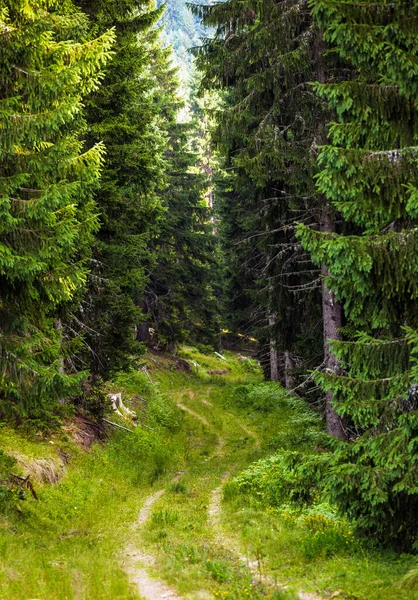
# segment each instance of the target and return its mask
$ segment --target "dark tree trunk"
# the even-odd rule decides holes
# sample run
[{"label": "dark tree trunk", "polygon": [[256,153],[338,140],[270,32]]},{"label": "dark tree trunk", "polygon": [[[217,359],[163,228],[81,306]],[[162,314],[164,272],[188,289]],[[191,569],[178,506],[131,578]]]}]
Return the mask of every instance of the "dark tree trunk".
[{"label": "dark tree trunk", "polygon": [[[330,350],[330,341],[342,339],[339,331],[342,326],[342,307],[341,303],[336,301],[332,292],[328,290],[325,284],[325,278],[328,274],[327,268],[322,264],[321,273],[323,278],[322,285],[323,332],[324,334],[324,356],[325,370],[329,373],[338,374],[340,367],[339,362]],[[332,391],[326,393],[326,416],[327,430],[329,434],[342,439],[347,439],[347,435],[342,420],[335,411],[332,401]],[[325,205],[322,215],[321,224],[321,231],[331,233],[335,232],[335,223],[330,213],[329,207]]]},{"label": "dark tree trunk", "polygon": [[293,361],[289,351],[287,349],[284,354],[284,359],[285,381],[285,386],[287,390],[292,390],[295,386],[295,381],[291,373],[291,372],[294,367]]},{"label": "dark tree trunk", "polygon": [[[275,382],[279,381],[278,353],[277,348],[276,340],[271,336],[270,343],[270,380]],[[275,315],[269,315],[269,324],[271,327],[274,326],[275,320]]]},{"label": "dark tree trunk", "polygon": [[[149,324],[148,320],[145,320],[136,325],[136,332],[135,339],[141,342],[149,343],[151,340],[151,336],[150,331]],[[148,313],[148,307],[145,301],[137,302],[137,306],[139,306],[144,314]]]},{"label": "dark tree trunk", "polygon": [[[338,361],[331,351],[329,341],[336,340],[342,339],[339,330],[342,325],[342,307],[341,303],[335,301],[335,297],[326,287],[324,279],[328,274],[326,266],[322,264],[321,273],[323,278],[322,283],[322,300],[323,322],[324,346],[324,360],[326,372],[338,374],[340,366]],[[332,403],[332,392],[327,392],[326,397],[326,416],[327,430],[329,434],[342,439],[347,439],[347,435],[344,428],[342,420],[337,414]],[[322,83],[327,83],[326,65],[324,59],[324,55],[326,48],[321,31],[318,31],[318,38],[315,44],[316,80]],[[324,196],[320,222],[320,230],[331,234],[335,232],[335,220],[332,214],[331,208]],[[317,133],[318,137],[316,143],[319,145],[326,142],[326,130],[324,122],[320,122]]]}]

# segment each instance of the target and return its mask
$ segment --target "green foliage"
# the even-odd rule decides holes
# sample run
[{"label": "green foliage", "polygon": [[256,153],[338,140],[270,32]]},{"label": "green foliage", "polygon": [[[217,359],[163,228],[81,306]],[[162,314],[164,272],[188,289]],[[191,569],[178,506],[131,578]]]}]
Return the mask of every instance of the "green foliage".
[{"label": "green foliage", "polygon": [[321,137],[326,117],[325,104],[313,95],[309,84],[324,68],[335,68],[333,57],[320,55],[320,34],[311,18],[307,2],[266,0],[256,5],[246,1],[229,0],[204,6],[192,6],[193,10],[211,30],[211,37],[195,49],[197,67],[202,73],[202,89],[219,89],[219,102],[211,111],[216,120],[211,141],[220,155],[220,168],[216,174],[216,206],[220,222],[219,232],[226,263],[227,288],[225,295],[229,328],[256,337],[260,344],[260,357],[266,373],[270,376],[269,347],[271,341],[280,356],[280,379],[284,380],[284,352],[290,352],[305,364],[312,364],[321,355],[320,318],[320,298],[316,279],[319,274],[294,238],[294,223],[296,218],[310,223],[317,220],[323,200],[316,194],[313,178],[315,162],[312,150]]},{"label": "green foliage", "polygon": [[270,412],[279,406],[289,405],[289,400],[286,392],[280,384],[270,383],[264,383],[262,384],[250,384],[239,386],[234,390],[234,400],[237,406],[243,408],[251,408],[257,411],[264,412]]},{"label": "green foliage", "polygon": [[308,530],[301,544],[301,549],[304,556],[309,559],[313,559],[322,556],[334,556],[340,554],[349,554],[359,550],[360,546],[356,538],[354,537],[352,529],[347,521],[340,518],[334,514],[323,514],[320,506],[309,510],[304,513],[300,520],[300,524]]},{"label": "green foliage", "polygon": [[225,499],[231,498],[237,492],[251,495],[264,506],[279,506],[290,501],[300,504],[311,504],[318,496],[316,481],[317,457],[313,456],[311,460],[304,454],[292,451],[284,451],[268,458],[256,462],[234,479],[225,489]]},{"label": "green foliage", "polygon": [[413,589],[417,587],[418,583],[418,568],[416,567],[415,567],[408,572],[402,580],[401,583],[401,587],[408,589]]},{"label": "green foliage", "polygon": [[147,422],[152,426],[158,425],[173,431],[177,429],[179,425],[179,412],[166,398],[160,391],[157,385],[151,382],[145,372],[139,371],[131,371],[129,372],[121,372],[116,375],[112,381],[112,386],[119,391],[122,390],[131,400],[132,404],[137,411],[145,413],[147,418]]},{"label": "green foliage", "polygon": [[325,234],[300,225],[298,236],[316,264],[325,264],[329,274],[326,284],[343,303],[348,320],[346,341],[332,343],[332,350],[342,362],[343,369],[339,374],[315,373],[313,377],[323,390],[332,392],[336,409],[350,427],[351,442],[336,445],[325,472],[323,483],[328,496],[355,521],[357,527],[380,541],[406,548],[412,548],[418,533],[415,520],[418,498],[418,482],[416,474],[417,415],[415,359],[416,329],[418,325],[416,284],[418,268],[416,247],[416,221],[414,191],[418,184],[416,165],[417,116],[415,98],[418,70],[415,26],[405,26],[406,21],[417,22],[417,7],[405,2],[398,3],[393,8],[368,1],[361,6],[351,2],[334,4],[319,0],[313,2],[313,12],[334,52],[350,62],[354,68],[353,77],[345,81],[314,85],[316,92],[335,112],[337,119],[329,125],[329,142],[322,147],[318,160],[320,171],[317,177],[317,188],[340,213],[345,222],[341,233]]},{"label": "green foliage", "polygon": [[83,373],[69,375],[63,372],[63,362],[70,350],[62,340],[63,332],[60,319],[85,284],[92,237],[97,228],[97,210],[91,198],[103,162],[104,148],[102,143],[87,145],[81,140],[86,128],[80,113],[86,95],[96,89],[102,76],[101,69],[109,61],[114,40],[113,31],[104,31],[100,37],[86,41],[87,20],[71,3],[9,1],[3,4],[0,14],[2,60],[0,68],[0,127],[2,131],[0,150],[1,175],[0,182],[0,274],[2,293],[0,305],[2,415],[23,420],[46,413],[52,414],[58,400],[71,394],[79,385]]},{"label": "green foliage", "polygon": [[106,147],[106,159],[96,200],[100,213],[100,228],[95,241],[87,292],[70,326],[74,330],[84,332],[85,344],[78,355],[77,369],[87,362],[94,375],[108,376],[117,370],[130,367],[143,349],[135,333],[136,328],[143,318],[144,291],[148,278],[147,274],[155,262],[155,252],[150,248],[151,240],[156,236],[164,210],[160,191],[166,182],[164,172],[167,166],[164,156],[168,126],[174,121],[178,102],[175,96],[176,80],[169,62],[170,51],[161,49],[158,30],[154,27],[163,11],[155,9],[149,1],[128,0],[112,4],[102,0],[87,2],[81,0],[77,2],[90,18],[91,36],[114,25],[116,33],[115,55],[112,63],[106,71],[102,86],[88,97],[86,104],[86,118],[89,125],[89,140],[92,144],[102,139]]},{"label": "green foliage", "polygon": [[154,511],[151,516],[151,520],[150,527],[163,527],[170,526],[176,523],[179,517],[177,513],[166,509],[159,509],[161,510]]},{"label": "green foliage", "polygon": [[169,135],[166,151],[167,169],[166,187],[163,191],[165,213],[162,219],[159,234],[152,246],[155,256],[155,266],[151,271],[145,297],[150,324],[154,330],[152,343],[172,351],[180,343],[192,343],[215,344],[220,327],[220,306],[214,291],[218,267],[216,255],[217,238],[214,234],[211,209],[208,204],[208,179],[202,168],[197,167],[202,159],[197,146],[197,139],[201,132],[196,114],[190,123],[173,123],[168,131]]},{"label": "green foliage", "polygon": [[0,509],[4,514],[6,512],[16,505],[16,500],[24,498],[24,492],[19,489],[16,485],[11,482],[11,470],[16,463],[15,459],[0,449]]},{"label": "green foliage", "polygon": [[205,565],[212,578],[216,581],[220,583],[225,583],[232,579],[232,574],[230,568],[228,564],[220,561],[207,560]]}]

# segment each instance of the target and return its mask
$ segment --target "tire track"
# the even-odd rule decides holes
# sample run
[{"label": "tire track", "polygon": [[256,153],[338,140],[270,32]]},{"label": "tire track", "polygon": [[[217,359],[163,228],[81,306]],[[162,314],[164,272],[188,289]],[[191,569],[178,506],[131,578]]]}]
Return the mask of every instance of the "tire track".
[{"label": "tire track", "polygon": [[[211,424],[208,421],[204,416],[191,409],[182,403],[177,401],[177,407],[191,415],[198,420],[203,424],[211,431],[216,435],[217,439],[217,444],[216,449],[214,453],[210,458],[219,457],[224,455],[225,439],[220,436],[216,431],[215,427]],[[194,394],[193,396],[189,393],[190,397],[194,399]]]},{"label": "tire track", "polygon": [[[285,591],[289,586],[279,584],[274,578],[263,573],[260,564],[258,560],[252,560],[247,556],[241,553],[236,542],[222,531],[221,517],[222,511],[222,488],[229,478],[231,471],[227,470],[221,477],[221,484],[212,490],[208,507],[208,521],[214,531],[216,542],[228,550],[238,558],[242,563],[246,565],[254,578],[264,585]],[[226,414],[251,438],[253,439],[255,447],[261,447],[261,442],[257,435],[251,430],[237,417],[228,412]],[[299,600],[322,600],[319,596],[313,593],[309,593],[298,591],[297,594]],[[213,406],[213,404],[202,399],[199,401],[208,406]],[[195,412],[189,410],[192,414]],[[195,398],[194,395],[189,397]],[[207,422],[206,419],[202,417]]]},{"label": "tire track", "polygon": [[[147,600],[183,600],[181,596],[176,593],[175,590],[160,580],[152,577],[148,574],[148,569],[154,566],[155,562],[154,556],[132,546],[128,546],[125,550],[123,565],[123,569],[127,574],[131,583],[136,586],[140,596]],[[134,526],[141,529],[148,520],[154,505],[166,492],[166,489],[160,489],[145,500]],[[171,481],[171,483],[177,483],[186,471],[180,471]]]}]

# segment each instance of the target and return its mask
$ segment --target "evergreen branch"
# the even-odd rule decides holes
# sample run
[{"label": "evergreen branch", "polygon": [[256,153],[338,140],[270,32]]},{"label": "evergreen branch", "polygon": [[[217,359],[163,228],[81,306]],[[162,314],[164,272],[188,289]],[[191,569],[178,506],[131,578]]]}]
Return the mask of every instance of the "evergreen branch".
[{"label": "evergreen branch", "polygon": [[12,67],[19,72],[29,76],[31,75],[38,76],[40,75],[40,73],[36,71],[27,71],[22,68],[17,66],[18,65],[13,64]]}]

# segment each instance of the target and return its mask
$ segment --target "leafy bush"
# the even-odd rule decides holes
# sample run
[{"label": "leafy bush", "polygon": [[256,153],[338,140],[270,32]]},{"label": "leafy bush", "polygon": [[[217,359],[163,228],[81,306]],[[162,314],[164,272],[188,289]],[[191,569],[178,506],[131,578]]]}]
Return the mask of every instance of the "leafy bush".
[{"label": "leafy bush", "polygon": [[207,560],[205,564],[206,568],[214,580],[220,583],[225,583],[233,579],[233,575],[227,563],[219,560]]},{"label": "leafy bush", "polygon": [[283,451],[273,456],[256,462],[225,486],[225,499],[229,498],[238,492],[251,495],[264,506],[279,506],[288,502],[296,502],[300,504],[311,504],[318,496],[317,474],[325,455],[308,455],[301,453],[289,451]]}]

